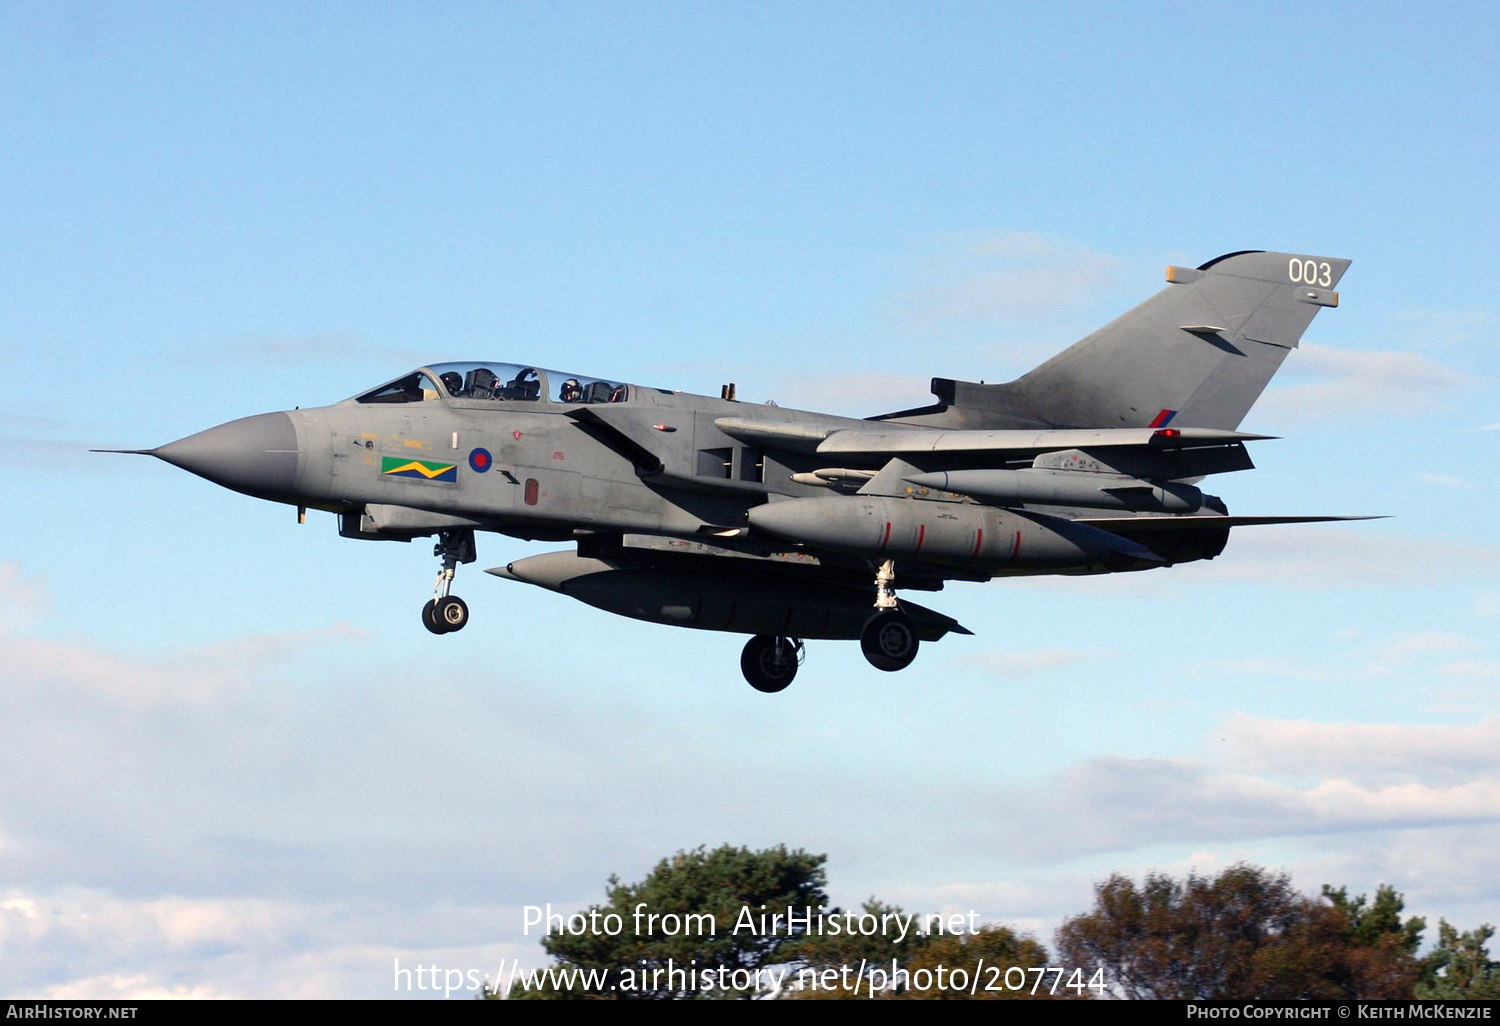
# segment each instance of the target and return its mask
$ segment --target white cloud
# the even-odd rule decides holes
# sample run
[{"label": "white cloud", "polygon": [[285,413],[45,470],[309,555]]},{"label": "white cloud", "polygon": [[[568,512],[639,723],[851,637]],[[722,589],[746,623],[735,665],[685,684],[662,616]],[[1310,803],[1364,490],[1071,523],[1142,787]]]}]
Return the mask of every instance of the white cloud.
[{"label": "white cloud", "polygon": [[1102,757],[1081,762],[1037,785],[1017,793],[991,797],[989,822],[976,830],[976,840],[1024,860],[1047,862],[1166,843],[1195,844],[1320,836],[1357,831],[1380,831],[1500,821],[1500,777],[1488,776],[1436,784],[1406,780],[1370,786],[1334,776],[1299,786],[1240,773],[1225,773],[1209,765],[1181,759]]},{"label": "white cloud", "polygon": [[1210,846],[1224,855],[1225,846],[1318,843],[1338,847],[1349,843],[1332,839],[1352,833],[1386,836],[1403,831],[1417,834],[1465,825],[1487,829],[1500,818],[1500,716],[1463,724],[1322,723],[1236,714],[1206,735],[1204,758],[1131,758],[1109,755],[1085,759],[1034,783],[979,795],[970,842],[1024,863],[1045,864],[1101,856],[1113,869],[1134,850]]},{"label": "white cloud", "polygon": [[1326,679],[1328,674],[1324,671],[1285,659],[1270,657],[1249,658],[1226,660],[1214,660],[1189,668],[1187,672],[1194,676],[1216,676],[1227,673],[1314,681]]},{"label": "white cloud", "polygon": [[89,978],[73,980],[47,988],[38,994],[40,999],[56,1001],[110,1001],[221,1000],[238,998],[246,995],[225,992],[210,984],[191,984],[168,985],[146,974],[131,974],[111,973]]},{"label": "white cloud", "polygon": [[919,407],[935,402],[930,392],[930,377],[891,373],[852,371],[847,373],[819,375],[796,375],[779,381],[771,399],[781,406],[852,417],[862,417]]},{"label": "white cloud", "polygon": [[1450,346],[1467,342],[1480,335],[1492,335],[1500,319],[1490,312],[1478,309],[1447,311],[1424,309],[1413,309],[1396,314],[1394,320],[1398,335],[1409,338],[1412,344],[1423,346]]},{"label": "white cloud", "polygon": [[1383,659],[1390,662],[1409,662],[1412,655],[1418,654],[1445,653],[1473,650],[1478,644],[1467,636],[1453,631],[1423,631],[1403,635],[1387,645],[1383,646],[1380,651]]},{"label": "white cloud", "polygon": [[[595,900],[607,872],[635,879],[661,854],[698,843],[791,843],[846,856],[829,881],[837,889],[862,872],[869,893],[919,911],[965,910],[1045,933],[1058,916],[1083,910],[1098,867],[1129,869],[1152,853],[1218,853],[1293,839],[1304,846],[1358,831],[1359,840],[1481,824],[1500,816],[1495,774],[1476,761],[1492,720],[1432,741],[1421,733],[1366,737],[1359,725],[1311,727],[1251,719],[1237,727],[1241,754],[1191,759],[1093,757],[1039,779],[1009,752],[943,748],[969,770],[948,787],[914,771],[909,753],[926,739],[813,732],[786,746],[786,712],[750,702],[726,725],[662,719],[634,687],[552,689],[549,667],[512,674],[487,645],[454,658],[430,654],[373,673],[359,660],[367,639],[320,660],[317,646],[355,640],[346,628],[328,627],[140,656],[79,642],[5,641],[0,666],[19,650],[27,659],[7,682],[11,733],[0,751],[0,813],[13,892],[0,892],[0,960],[17,990],[59,996],[382,996],[389,993],[392,958],[488,970],[501,956],[540,960],[537,941],[519,936],[518,902]],[[974,665],[1013,675],[1071,665],[1089,656],[1073,649],[1040,649]],[[1395,656],[1452,662],[1462,643],[1437,634],[1396,639]],[[1271,765],[1304,728],[1326,755],[1299,768]],[[799,713],[810,725],[843,724],[843,713],[809,695]],[[912,715],[912,692],[899,688],[852,699],[890,702],[897,719]],[[722,743],[731,732],[765,746],[765,761],[744,774],[744,750]],[[1364,743],[1389,749],[1372,770],[1360,762]],[[337,667],[306,682],[298,674],[327,662]],[[853,795],[859,815],[829,813]],[[177,678],[200,674],[196,691]]]},{"label": "white cloud", "polygon": [[1476,487],[1475,482],[1448,475],[1422,473],[1416,475],[1417,479],[1425,483],[1441,486],[1470,489]]},{"label": "white cloud", "polygon": [[37,431],[54,432],[69,425],[67,421],[51,416],[9,413],[0,415],[0,430],[15,430],[29,433]]},{"label": "white cloud", "polygon": [[1385,674],[1410,666],[1421,657],[1441,656],[1473,651],[1478,648],[1477,642],[1465,635],[1450,631],[1424,631],[1402,635],[1376,649],[1373,659],[1367,670],[1372,673]]},{"label": "white cloud", "polygon": [[1092,657],[1090,653],[1069,649],[1053,648],[1026,652],[1006,651],[967,655],[959,657],[954,661],[961,665],[975,665],[994,675],[1011,679],[1019,678],[1036,673],[1049,671],[1076,664]]},{"label": "white cloud", "polygon": [[1065,916],[1084,911],[1092,898],[1094,876],[1080,867],[1067,870],[1044,870],[1020,876],[1010,872],[990,878],[974,878],[962,882],[923,887],[896,883],[877,896],[910,912],[966,915],[971,911],[977,914],[980,922],[998,922],[1022,934],[1031,936],[1050,948],[1053,934]]},{"label": "white cloud", "polygon": [[[1257,416],[1264,415],[1284,421],[1363,414],[1404,417],[1427,413],[1444,405],[1449,395],[1472,380],[1427,356],[1412,352],[1346,350],[1306,344],[1289,357],[1281,384],[1272,383],[1257,407]],[[1292,384],[1288,382],[1311,377],[1313,384]]]},{"label": "white cloud", "polygon": [[[90,888],[70,888],[53,892],[14,893],[0,904],[0,956],[5,958],[8,976],[26,993],[47,999],[140,1000],[148,999],[381,997],[404,996],[396,990],[395,966],[437,965],[468,972],[491,977],[502,963],[517,959],[530,968],[543,961],[540,948],[518,938],[521,909],[478,902],[466,907],[436,905],[397,913],[376,904],[300,902],[262,899],[163,898],[138,900]],[[471,998],[472,991],[456,988],[454,998]],[[24,908],[24,919],[9,912]]]},{"label": "white cloud", "polygon": [[38,918],[38,907],[35,899],[23,896],[16,896],[0,900],[0,930],[4,929],[3,925],[7,917],[22,920],[34,920]]},{"label": "white cloud", "polygon": [[0,561],[0,636],[30,625],[39,615],[47,611],[51,606],[49,585],[46,578],[41,576],[26,577],[20,560]]},{"label": "white cloud", "polygon": [[336,332],[301,336],[247,335],[237,336],[219,345],[213,354],[223,360],[274,364],[378,360],[390,362],[404,368],[419,366],[435,359],[435,354],[417,350],[375,346],[355,336]]},{"label": "white cloud", "polygon": [[1467,660],[1453,662],[1441,666],[1439,671],[1447,676],[1468,678],[1484,680],[1500,680],[1500,661],[1494,660]]},{"label": "white cloud", "polygon": [[903,317],[914,325],[932,327],[945,321],[992,322],[1045,313],[1095,302],[1118,286],[1125,262],[1115,257],[1030,232],[1002,231],[960,242],[942,256],[930,261],[921,274],[922,281],[899,300]]},{"label": "white cloud", "polygon": [[1230,546],[1214,563],[1215,581],[1233,580],[1303,588],[1332,588],[1353,585],[1397,585],[1437,582],[1491,572],[1500,567],[1500,549],[1491,546],[1458,544],[1400,535],[1366,525],[1348,524],[1340,525],[1305,525],[1292,529],[1269,527],[1236,530]]},{"label": "white cloud", "polygon": [[1228,765],[1243,771],[1274,774],[1316,774],[1363,779],[1389,779],[1392,775],[1447,780],[1490,776],[1500,770],[1500,718],[1489,718],[1475,724],[1431,725],[1340,723],[1270,719],[1238,714],[1231,717],[1220,733],[1225,739],[1224,757]]},{"label": "white cloud", "polygon": [[70,640],[49,640],[31,637],[0,637],[0,659],[14,679],[62,693],[82,694],[126,708],[203,703],[252,687],[255,673],[313,647],[357,640],[363,632],[344,623],[335,623],[328,627],[299,632],[252,635],[156,655],[129,655]]},{"label": "white cloud", "polygon": [[[86,467],[90,475],[124,470],[138,459],[123,460],[117,455],[98,453],[90,450],[116,448],[122,445],[119,437],[94,437],[90,439],[78,436],[98,430],[96,426],[75,424],[53,417],[18,415],[0,416],[0,467],[51,470],[62,468]],[[133,465],[129,471],[136,474],[142,468]]]},{"label": "white cloud", "polygon": [[105,443],[99,442],[66,441],[9,436],[0,436],[0,467],[55,470],[62,466],[88,466],[92,469],[104,469],[102,464],[94,462],[103,459],[99,454],[90,454],[89,449],[106,447]]},{"label": "white cloud", "polygon": [[1406,895],[1406,913],[1425,915],[1429,925],[1428,939],[1435,936],[1436,921],[1441,915],[1464,930],[1494,919],[1494,912],[1479,911],[1496,900],[1496,880],[1500,878],[1500,824],[1464,824],[1415,830],[1396,830],[1364,836],[1359,845],[1346,845],[1333,838],[1323,841],[1322,881],[1349,884],[1353,893],[1371,893],[1379,883],[1391,883]]},{"label": "white cloud", "polygon": [[1430,688],[1430,704],[1434,712],[1465,715],[1486,714],[1500,706],[1500,660],[1476,659],[1445,663],[1436,669]]}]

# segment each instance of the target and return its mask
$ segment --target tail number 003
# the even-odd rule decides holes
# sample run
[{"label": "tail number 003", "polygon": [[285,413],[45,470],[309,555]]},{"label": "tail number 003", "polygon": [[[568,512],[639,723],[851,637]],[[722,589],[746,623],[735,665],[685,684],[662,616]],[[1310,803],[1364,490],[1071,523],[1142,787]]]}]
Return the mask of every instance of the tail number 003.
[{"label": "tail number 003", "polygon": [[1314,285],[1329,287],[1331,283],[1331,267],[1329,263],[1297,258],[1290,258],[1288,272],[1291,283]]}]

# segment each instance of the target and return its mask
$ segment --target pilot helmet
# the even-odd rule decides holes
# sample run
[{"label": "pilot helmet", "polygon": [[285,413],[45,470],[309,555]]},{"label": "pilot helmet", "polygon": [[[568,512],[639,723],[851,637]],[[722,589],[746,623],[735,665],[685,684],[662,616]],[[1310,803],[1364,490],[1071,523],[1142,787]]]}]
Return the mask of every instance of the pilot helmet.
[{"label": "pilot helmet", "polygon": [[461,391],[463,382],[461,377],[457,372],[451,371],[441,373],[440,378],[442,383],[451,395],[457,395]]},{"label": "pilot helmet", "polygon": [[583,391],[580,382],[575,378],[569,378],[563,382],[560,392],[560,400],[566,402],[575,402],[583,399]]}]

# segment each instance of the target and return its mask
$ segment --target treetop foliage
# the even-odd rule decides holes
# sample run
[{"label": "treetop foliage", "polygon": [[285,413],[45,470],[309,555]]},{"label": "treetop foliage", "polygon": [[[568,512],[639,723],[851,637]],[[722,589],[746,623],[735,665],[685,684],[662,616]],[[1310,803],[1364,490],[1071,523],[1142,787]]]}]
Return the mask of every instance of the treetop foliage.
[{"label": "treetop foliage", "polygon": [[[589,912],[618,916],[624,928],[616,937],[600,932],[549,934],[542,946],[559,964],[602,971],[610,983],[602,995],[638,998],[753,996],[751,992],[704,994],[699,988],[679,985],[683,977],[667,975],[666,968],[717,967],[751,969],[793,960],[802,929],[734,930],[744,915],[785,913],[787,908],[816,910],[828,904],[824,866],[827,857],[780,846],[760,851],[726,845],[710,850],[703,846],[662,859],[640,883],[624,884],[615,876],[609,878],[604,905],[591,906]],[[642,988],[635,982],[642,976],[670,980],[666,987]],[[638,974],[623,987],[625,970]]]},{"label": "treetop foliage", "polygon": [[1400,998],[1411,996],[1423,968],[1415,956],[1425,924],[1421,919],[1402,919],[1403,899],[1392,887],[1381,886],[1372,904],[1363,896],[1350,899],[1345,889],[1324,888],[1322,901],[1303,896],[1292,887],[1289,876],[1241,863],[1210,879],[1191,873],[1182,881],[1163,874],[1149,874],[1141,886],[1117,874],[1097,886],[1095,910],[1067,920],[1058,934],[1063,960],[1082,965],[1102,965],[1117,991],[1125,997],[1199,1000]]},{"label": "treetop foliage", "polygon": [[1416,991],[1416,997],[1433,1000],[1500,1000],[1500,963],[1490,958],[1486,943],[1495,935],[1495,929],[1487,924],[1473,930],[1461,933],[1444,920],[1440,920],[1438,946],[1424,959],[1423,978]]},{"label": "treetop foliage", "polygon": [[[609,878],[605,902],[581,913],[597,922],[612,914],[623,930],[551,930],[542,945],[559,967],[586,971],[564,990],[552,985],[512,992],[510,997],[639,999],[765,997],[747,974],[773,969],[790,981],[803,971],[833,980],[824,986],[777,988],[775,996],[913,998],[1088,996],[1083,988],[1022,993],[991,985],[1008,969],[1024,976],[1041,966],[1057,966],[1091,980],[1097,972],[1108,993],[1127,998],[1206,1000],[1500,999],[1500,963],[1491,959],[1487,945],[1496,932],[1489,924],[1464,933],[1441,920],[1437,947],[1419,957],[1425,919],[1405,916],[1404,897],[1383,883],[1372,898],[1325,885],[1317,899],[1297,892],[1287,875],[1240,862],[1215,876],[1149,874],[1139,883],[1118,873],[1096,885],[1093,909],[1063,921],[1053,958],[1039,942],[992,923],[973,933],[924,934],[900,925],[918,918],[873,897],[853,913],[828,906],[824,856],[782,846],[758,851],[726,845],[683,851],[662,860],[637,884]],[[834,919],[861,915],[878,930],[827,930]],[[691,967],[747,971],[737,980],[682,972]],[[960,971],[991,986],[957,988],[940,981]]]}]

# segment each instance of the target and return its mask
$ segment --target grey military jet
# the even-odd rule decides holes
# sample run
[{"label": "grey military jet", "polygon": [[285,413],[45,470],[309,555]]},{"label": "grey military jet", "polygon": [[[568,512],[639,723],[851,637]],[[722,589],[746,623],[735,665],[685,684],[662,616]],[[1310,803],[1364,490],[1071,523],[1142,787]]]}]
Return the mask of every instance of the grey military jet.
[{"label": "grey military jet", "polygon": [[1242,250],[1192,268],[1168,267],[1164,290],[1015,381],[995,385],[933,378],[934,404],[859,420],[737,401],[731,384],[717,398],[492,360],[432,364],[333,405],[246,417],[142,452],[256,498],[335,513],[343,537],[386,542],[434,536],[441,570],[420,618],[438,636],[465,628],[470,610],[451,590],[456,568],[476,560],[477,533],[571,545],[488,570],[495,577],[541,587],[622,616],[681,627],[748,634],[740,668],[755,689],[777,693],[796,676],[806,640],[857,640],[871,665],[890,672],[910,666],[921,643],[970,632],[948,616],[897,596],[897,590],[938,591],[946,581],[1043,574],[1092,574],[1151,569],[1218,556],[1235,526],[1359,518],[1229,515],[1224,502],[1198,487],[1206,476],[1252,468],[1245,443],[1271,437],[1238,432],[1239,424],[1319,309],[1338,306],[1336,288],[1349,260]]}]

